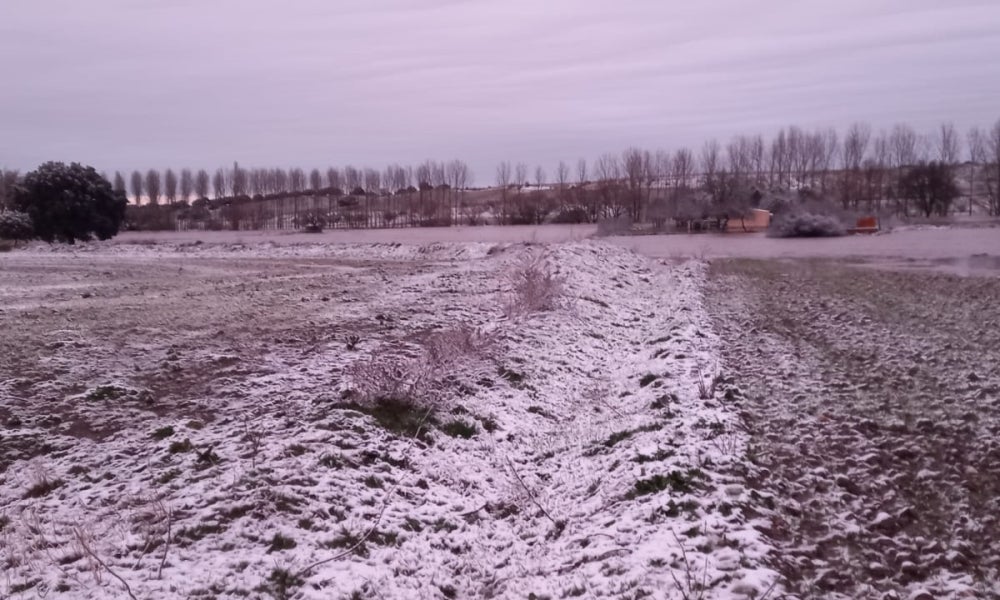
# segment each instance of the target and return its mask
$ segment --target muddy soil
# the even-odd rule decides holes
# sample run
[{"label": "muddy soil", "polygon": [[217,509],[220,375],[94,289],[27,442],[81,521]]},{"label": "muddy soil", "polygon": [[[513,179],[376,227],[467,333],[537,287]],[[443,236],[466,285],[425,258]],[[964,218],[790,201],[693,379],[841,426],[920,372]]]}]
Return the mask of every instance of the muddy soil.
[{"label": "muddy soil", "polygon": [[922,272],[893,272],[822,261],[778,261],[729,260],[712,263],[706,301],[724,345],[724,372],[747,394],[725,394],[740,406],[752,439],[750,480],[774,508],[766,513],[766,533],[776,546],[771,563],[786,579],[787,590],[799,598],[1000,598],[1000,302],[1000,280]]}]

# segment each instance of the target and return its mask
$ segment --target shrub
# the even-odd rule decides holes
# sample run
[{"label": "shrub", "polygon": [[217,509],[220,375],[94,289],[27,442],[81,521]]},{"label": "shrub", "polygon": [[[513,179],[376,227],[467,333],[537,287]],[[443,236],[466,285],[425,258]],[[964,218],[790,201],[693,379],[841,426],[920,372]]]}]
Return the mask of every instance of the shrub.
[{"label": "shrub", "polygon": [[460,386],[459,376],[470,372],[477,365],[492,359],[496,344],[493,336],[463,323],[455,328],[429,334],[424,341],[420,352],[414,356],[406,357],[376,354],[367,360],[356,363],[346,370],[352,384],[353,407],[358,408],[371,415],[387,430],[413,436],[423,423],[436,424],[434,414],[450,393]]},{"label": "shrub", "polygon": [[601,219],[597,221],[597,229],[595,235],[598,237],[602,237],[627,234],[631,232],[632,223],[631,218],[626,215],[623,215],[618,217]]},{"label": "shrub", "polygon": [[577,224],[586,223],[589,219],[586,209],[579,207],[566,207],[557,212],[552,218],[552,223],[557,224]]},{"label": "shrub", "polygon": [[800,194],[798,199],[792,198],[784,198],[777,202],[772,202],[775,215],[771,222],[767,236],[780,238],[795,237],[828,237],[845,235],[847,233],[846,220],[849,216],[830,202]]},{"label": "shrub", "polygon": [[322,233],[327,223],[327,219],[325,213],[319,210],[309,210],[297,218],[296,222],[296,226],[301,228],[307,233]]},{"label": "shrub", "polygon": [[32,238],[34,233],[34,227],[30,217],[27,213],[18,211],[5,211],[0,211],[0,239],[9,240],[15,242],[28,240]]},{"label": "shrub", "polygon": [[87,241],[96,236],[99,240],[106,240],[117,234],[124,219],[127,202],[124,193],[114,191],[110,183],[92,168],[76,163],[47,162],[25,176],[23,181],[15,190],[14,207],[30,215],[36,235],[47,242],[60,241],[72,243],[77,240]]},{"label": "shrub", "polygon": [[847,231],[845,226],[839,217],[828,214],[798,211],[787,213],[779,215],[773,219],[768,231],[768,236],[778,238],[801,237],[832,237],[845,235]]},{"label": "shrub", "polygon": [[548,263],[539,257],[528,255],[508,276],[510,290],[505,309],[508,315],[514,315],[525,314],[556,309],[560,307],[565,288],[565,278],[556,274]]}]

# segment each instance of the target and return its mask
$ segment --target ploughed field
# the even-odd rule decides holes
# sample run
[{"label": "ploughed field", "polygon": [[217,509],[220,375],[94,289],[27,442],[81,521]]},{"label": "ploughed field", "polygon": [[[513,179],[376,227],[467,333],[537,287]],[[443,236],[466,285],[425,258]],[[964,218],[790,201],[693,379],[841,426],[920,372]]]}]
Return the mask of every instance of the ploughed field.
[{"label": "ploughed field", "polygon": [[0,256],[0,597],[21,598],[686,598],[749,598],[780,593],[769,543],[761,537],[770,495],[747,487],[747,436],[739,421],[733,385],[710,383],[722,355],[704,302],[705,263],[664,264],[598,241],[560,244],[294,244],[173,242],[32,246]]},{"label": "ploughed field", "polygon": [[750,437],[750,486],[768,496],[764,531],[776,549],[770,564],[783,574],[787,593],[803,598],[1000,598],[1000,278],[955,276],[933,272],[876,270],[822,260],[800,261],[719,260],[709,268],[707,306],[720,339],[725,370],[748,395],[736,398]]}]

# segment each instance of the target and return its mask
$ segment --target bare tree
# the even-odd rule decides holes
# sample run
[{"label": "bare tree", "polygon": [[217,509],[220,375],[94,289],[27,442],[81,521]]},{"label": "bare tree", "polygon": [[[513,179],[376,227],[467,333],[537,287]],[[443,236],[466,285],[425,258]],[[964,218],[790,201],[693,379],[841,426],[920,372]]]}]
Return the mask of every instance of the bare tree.
[{"label": "bare tree", "polygon": [[507,224],[510,213],[510,209],[508,201],[508,194],[512,176],[511,165],[509,161],[503,161],[497,165],[495,182],[501,193],[500,219],[502,224]]},{"label": "bare tree", "polygon": [[332,189],[342,189],[342,183],[340,171],[335,168],[331,167],[326,170],[326,178],[327,186]]},{"label": "bare tree", "polygon": [[907,199],[899,194],[906,167],[913,165],[917,159],[918,134],[908,125],[904,124],[896,124],[893,128],[889,138],[892,165],[897,170],[895,191],[901,200],[900,210],[904,216],[908,215],[909,208]]},{"label": "bare tree", "polygon": [[720,157],[721,149],[718,141],[712,139],[705,143],[702,148],[700,158],[700,166],[702,178],[702,184],[706,192],[717,199],[719,184],[718,183],[720,167]]},{"label": "bare tree", "polygon": [[192,173],[190,169],[185,168],[181,170],[179,184],[180,200],[185,203],[189,203],[194,189],[194,182]]},{"label": "bare tree", "polygon": [[288,173],[289,190],[294,193],[302,192],[306,186],[306,177],[304,171],[300,168],[291,168]]},{"label": "bare tree", "polygon": [[836,130],[831,128],[821,132],[822,144],[822,158],[820,162],[820,168],[821,172],[820,179],[820,186],[821,192],[825,195],[828,184],[828,178],[839,149],[839,138]]},{"label": "bare tree", "polygon": [[381,185],[381,179],[380,174],[377,170],[370,168],[365,168],[363,171],[363,186],[367,195],[376,195],[379,193]]},{"label": "bare tree", "polygon": [[164,175],[164,187],[165,197],[168,204],[173,204],[177,201],[178,179],[176,174],[172,169],[168,168]]},{"label": "bare tree", "polygon": [[126,183],[124,178],[120,172],[116,170],[114,177],[113,184],[113,188],[115,192],[123,195],[123,196],[127,194],[126,189]]},{"label": "bare tree", "polygon": [[1000,119],[994,125],[984,136],[983,146],[985,147],[984,174],[983,178],[985,182],[988,204],[988,208],[990,216],[1000,216]]},{"label": "bare tree", "polygon": [[470,173],[468,165],[460,160],[456,159],[449,162],[446,167],[446,174],[453,198],[452,219],[456,219],[460,209],[464,209],[464,200],[460,200],[460,196],[464,199],[464,190],[468,184]]},{"label": "bare tree", "polygon": [[194,187],[195,195],[199,198],[207,198],[209,193],[209,184],[210,180],[208,172],[203,169],[200,169],[195,176]]},{"label": "bare tree", "polygon": [[268,186],[269,172],[267,169],[255,168],[250,170],[248,175],[249,181],[249,187],[250,193],[255,197],[261,197],[269,193],[269,184]]},{"label": "bare tree", "polygon": [[545,171],[542,166],[538,165],[535,169],[535,179],[536,187],[540,189],[545,182],[546,176]]},{"label": "bare tree", "polygon": [[516,163],[514,174],[514,183],[516,184],[518,192],[519,191],[528,184],[528,168],[526,164],[522,163]]},{"label": "bare tree", "polygon": [[588,181],[588,173],[587,162],[585,158],[579,158],[577,164],[577,183],[581,188],[585,186]]},{"label": "bare tree", "polygon": [[249,192],[249,180],[247,170],[240,167],[238,163],[234,161],[233,168],[229,176],[229,180],[231,188],[231,192],[234,197],[240,197],[247,196]]},{"label": "bare tree", "polygon": [[986,136],[982,130],[977,127],[972,127],[967,134],[967,144],[969,151],[969,186],[968,213],[972,215],[976,195],[977,167],[982,164],[985,167],[988,162],[986,144]]},{"label": "bare tree", "polygon": [[566,204],[567,192],[567,188],[569,183],[570,173],[569,166],[562,159],[558,164],[556,174],[556,181],[558,188],[558,197],[560,205],[560,208],[564,208]]},{"label": "bare tree", "polygon": [[947,165],[954,165],[959,161],[960,151],[960,142],[957,130],[953,123],[944,123],[940,125],[935,142],[939,161]]},{"label": "bare tree", "polygon": [[309,181],[310,189],[317,191],[323,188],[323,184],[322,186],[323,178],[319,170],[315,168],[310,171],[309,177]]},{"label": "bare tree", "polygon": [[602,204],[597,208],[603,217],[617,218],[625,214],[628,206],[621,201],[620,186],[620,180],[622,176],[622,168],[618,158],[615,154],[606,153],[599,157],[595,166],[595,176],[597,180],[598,190]]},{"label": "bare tree", "polygon": [[843,183],[841,198],[843,206],[847,208],[853,203],[857,205],[861,191],[861,177],[862,167],[871,137],[871,127],[866,123],[857,122],[851,125],[846,134],[842,150]]},{"label": "bare tree", "polygon": [[691,150],[687,148],[681,148],[674,153],[672,164],[672,177],[676,188],[682,190],[686,189],[691,185],[695,172],[695,165],[694,156]]},{"label": "bare tree", "polygon": [[785,130],[782,128],[771,142],[769,157],[769,182],[771,186],[781,186],[786,180],[786,175],[789,171],[788,164],[789,160],[788,155],[788,143]]},{"label": "bare tree", "polygon": [[159,171],[150,168],[145,175],[145,190],[150,203],[154,205],[158,204],[161,190],[161,177]]},{"label": "bare tree", "polygon": [[361,182],[362,178],[360,173],[357,169],[350,165],[349,165],[344,168],[344,181],[347,193],[353,193],[354,190],[361,187]]},{"label": "bare tree", "polygon": [[212,178],[213,198],[219,199],[227,196],[227,183],[224,169],[220,168],[215,171],[215,172]]},{"label": "bare tree", "polygon": [[[622,155],[621,163],[629,199],[628,211],[632,219],[637,221],[641,218],[642,192],[642,186],[645,180],[644,169],[643,153],[639,148],[632,147],[625,150]],[[601,160],[599,160],[599,171],[603,166]]]},{"label": "bare tree", "polygon": [[143,175],[138,171],[133,171],[130,176],[130,187],[134,200],[137,205],[141,204],[141,199],[144,193],[144,184]]}]

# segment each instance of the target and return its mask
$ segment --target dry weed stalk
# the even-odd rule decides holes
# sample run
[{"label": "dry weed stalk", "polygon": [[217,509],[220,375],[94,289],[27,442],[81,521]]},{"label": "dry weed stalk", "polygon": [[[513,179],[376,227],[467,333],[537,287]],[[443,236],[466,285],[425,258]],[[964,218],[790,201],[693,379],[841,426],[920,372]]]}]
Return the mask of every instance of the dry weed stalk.
[{"label": "dry weed stalk", "polygon": [[717,368],[712,375],[709,384],[706,385],[705,381],[706,377],[703,371],[699,368],[699,377],[698,384],[699,398],[703,400],[709,400],[715,397],[717,387],[720,382],[722,377]]},{"label": "dry weed stalk", "polygon": [[509,291],[504,303],[505,313],[509,316],[519,316],[538,312],[554,310],[561,308],[565,290],[566,278],[556,274],[548,262],[538,255],[528,253],[506,276]]},{"label": "dry weed stalk", "polygon": [[703,565],[700,582],[696,571],[696,567],[690,562],[685,547],[675,532],[671,529],[671,533],[681,552],[685,571],[683,584],[677,577],[671,568],[669,571],[675,585],[683,600],[703,600],[707,590],[707,577],[708,563],[706,557]]},{"label": "dry weed stalk", "polygon": [[526,484],[512,462],[509,457],[505,457],[506,462],[517,481],[531,502],[541,511],[543,515],[551,521],[556,527],[560,526],[559,522],[555,520],[547,510],[541,505],[536,496]]},{"label": "dry weed stalk", "polygon": [[102,569],[119,581],[123,586],[128,596],[133,600],[137,600],[127,581],[123,578],[104,561],[99,556],[93,549],[89,533],[85,532],[80,526],[73,529],[74,538],[82,553],[89,557],[94,565],[95,578],[100,582],[100,573]]}]

